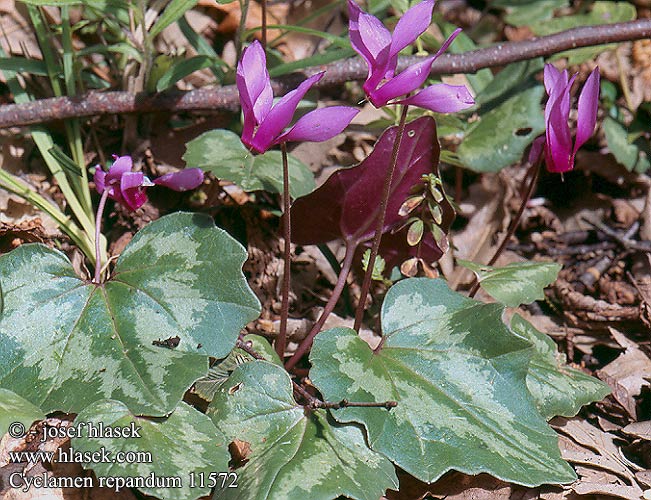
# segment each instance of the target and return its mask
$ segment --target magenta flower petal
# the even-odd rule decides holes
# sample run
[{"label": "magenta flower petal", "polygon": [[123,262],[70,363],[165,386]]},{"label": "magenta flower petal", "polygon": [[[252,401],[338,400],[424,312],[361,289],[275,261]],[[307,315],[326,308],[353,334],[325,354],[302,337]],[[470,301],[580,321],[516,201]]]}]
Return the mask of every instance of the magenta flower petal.
[{"label": "magenta flower petal", "polygon": [[[570,91],[575,79],[576,75],[569,79],[567,71],[560,72],[550,64],[546,64],[544,71],[544,81],[546,90],[549,96],[545,109],[545,136],[544,151],[546,166],[549,172],[563,173],[573,169],[575,155],[579,147],[584,144],[593,133],[597,115],[599,94],[599,78],[598,68],[593,71],[586,81],[580,95],[578,106],[577,133],[573,144],[571,131],[568,122],[570,110]],[[540,138],[533,143],[530,153],[530,163],[539,157]]]},{"label": "magenta flower petal", "polygon": [[203,171],[199,168],[190,168],[177,172],[169,173],[155,179],[154,179],[153,183],[157,185],[161,185],[173,190],[181,192],[194,189],[203,183],[204,175]]},{"label": "magenta flower petal", "polygon": [[600,82],[600,75],[597,67],[595,68],[586,81],[584,85],[578,100],[577,133],[573,150],[573,154],[588,140],[593,133],[596,122],[599,98]]},{"label": "magenta flower petal", "polygon": [[322,78],[324,73],[323,72],[314,75],[304,81],[294,90],[288,93],[280,99],[268,114],[260,125],[253,139],[249,145],[258,152],[262,153],[270,147],[286,126],[290,123],[298,105],[301,100],[311,87]]},{"label": "magenta flower petal", "polygon": [[342,132],[348,125],[353,118],[359,113],[359,109],[343,106],[333,106],[314,110],[301,117],[292,128],[278,138],[275,143],[291,141],[308,141],[319,142],[327,140]]},{"label": "magenta flower petal", "polygon": [[124,173],[130,172],[133,166],[133,162],[131,156],[124,156],[118,157],[114,155],[115,161],[111,166],[105,180],[106,184],[110,185],[114,183],[119,181]]},{"label": "magenta flower petal", "polygon": [[424,0],[406,11],[396,25],[391,39],[389,57],[391,58],[396,55],[407,46],[411,44],[427,29],[431,22],[434,0]]},{"label": "magenta flower petal", "polygon": [[434,56],[435,60],[437,58],[445,52],[456,38],[462,31],[462,29],[460,28],[456,28],[451,34],[442,45],[439,49]]},{"label": "magenta flower petal", "polygon": [[100,165],[96,165],[94,174],[93,179],[98,193],[102,194],[105,188],[105,181],[107,173],[103,170]]},{"label": "magenta flower petal", "polygon": [[400,101],[398,103],[411,105],[440,113],[448,113],[460,111],[473,106],[475,102],[471,94],[465,86],[456,86],[444,84],[435,84],[424,89],[415,95]]},{"label": "magenta flower petal", "polygon": [[365,12],[352,0],[348,0],[349,14],[349,33],[352,47],[365,59],[369,68],[369,72],[373,70],[376,64],[378,55],[391,44],[391,35],[384,25],[375,17]]},{"label": "magenta flower petal", "polygon": [[256,126],[260,124],[271,108],[273,103],[273,93],[271,88],[269,75],[266,68],[266,55],[260,43],[256,40],[248,47],[244,51],[237,67],[236,81],[244,117],[244,123],[242,136],[245,143],[251,141]]},{"label": "magenta flower petal", "polygon": [[145,193],[145,175],[141,172],[125,172],[120,179],[120,192],[124,201],[129,208],[136,211],[139,208],[147,201],[147,197]]},{"label": "magenta flower petal", "polygon": [[547,124],[550,119],[550,115],[552,108],[556,105],[557,101],[560,102],[560,113],[565,117],[565,121],[569,120],[570,102],[570,90],[576,78],[576,74],[567,82],[567,73],[565,70],[555,85],[551,90],[545,109],[545,120]]},{"label": "magenta flower petal", "polygon": [[370,101],[377,107],[383,106],[391,100],[403,95],[407,94],[420,87],[429,76],[429,71],[436,56],[433,56],[411,66],[410,66],[395,77],[390,80],[377,90],[368,93]]},{"label": "magenta flower petal", "polygon": [[252,109],[257,123],[260,123],[271,109],[273,102],[273,94],[270,82],[270,78],[266,66],[266,56],[263,48],[259,41],[255,40],[251,45],[244,50],[237,69],[237,85],[244,104]]},{"label": "magenta flower petal", "polygon": [[[564,113],[563,106],[564,96],[560,96],[555,102],[550,111],[550,116],[546,131],[546,152],[547,167],[550,172],[565,172],[573,169],[572,159],[573,153],[571,133],[567,121],[567,114]],[[569,96],[569,84],[564,93]]]},{"label": "magenta flower petal", "polygon": [[534,139],[529,152],[528,163],[531,165],[535,164],[540,158],[543,152],[545,144],[545,135],[541,135]]},{"label": "magenta flower petal", "polygon": [[[556,67],[551,64],[545,64],[544,71],[544,84],[547,94],[551,95],[556,87],[561,77],[561,73]],[[564,79],[567,83],[567,78]],[[566,84],[561,85],[564,87]]]}]

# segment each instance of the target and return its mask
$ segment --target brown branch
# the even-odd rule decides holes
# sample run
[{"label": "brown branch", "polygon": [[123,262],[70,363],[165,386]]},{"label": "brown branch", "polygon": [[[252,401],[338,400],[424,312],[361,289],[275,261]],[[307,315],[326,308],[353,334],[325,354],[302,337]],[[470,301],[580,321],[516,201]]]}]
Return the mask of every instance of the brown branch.
[{"label": "brown branch", "polygon": [[[210,110],[236,112],[239,108],[239,96],[234,85],[215,88],[204,88],[186,92],[174,91],[157,94],[118,92],[91,92],[81,96],[44,99],[22,104],[12,104],[0,106],[0,128],[29,125],[68,118],[139,112]],[[432,66],[431,75],[462,73],[472,73],[484,68],[500,66],[510,63],[554,54],[569,49],[651,38],[651,18],[621,23],[579,27],[555,34],[523,41],[502,43],[462,54],[446,54],[437,59]],[[275,95],[281,95],[292,89],[306,76],[325,70],[326,74],[316,86],[321,88],[336,86],[348,81],[365,79],[367,72],[366,64],[359,58],[355,57],[325,65],[308,68],[300,75],[289,75],[273,81]],[[398,66],[400,70],[422,59],[422,57],[401,57]]]}]

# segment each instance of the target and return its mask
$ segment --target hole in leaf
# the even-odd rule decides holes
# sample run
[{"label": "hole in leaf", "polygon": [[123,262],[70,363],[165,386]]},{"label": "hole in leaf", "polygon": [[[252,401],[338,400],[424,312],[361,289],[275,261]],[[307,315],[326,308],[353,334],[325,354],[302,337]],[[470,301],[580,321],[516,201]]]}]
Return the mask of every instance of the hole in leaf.
[{"label": "hole in leaf", "polygon": [[250,443],[240,440],[236,439],[229,444],[229,451],[231,455],[231,460],[228,465],[234,468],[238,468],[244,465],[248,462],[248,458],[251,452],[251,447]]},{"label": "hole in leaf", "polygon": [[243,383],[241,382],[231,387],[228,391],[229,395],[233,395],[236,392],[242,387]]},{"label": "hole in leaf", "polygon": [[415,130],[412,129],[407,132],[408,137],[412,138],[413,137],[415,136]]},{"label": "hole in leaf", "polygon": [[514,134],[517,136],[524,136],[528,135],[532,132],[532,128],[531,127],[527,127],[525,128],[520,128],[516,130],[515,130]]}]

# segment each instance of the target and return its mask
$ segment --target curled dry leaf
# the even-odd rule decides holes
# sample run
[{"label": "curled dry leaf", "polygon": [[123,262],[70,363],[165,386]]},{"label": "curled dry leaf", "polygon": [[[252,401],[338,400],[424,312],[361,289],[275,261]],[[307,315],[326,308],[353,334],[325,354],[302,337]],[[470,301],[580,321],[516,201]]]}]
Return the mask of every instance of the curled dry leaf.
[{"label": "curled dry leaf", "polygon": [[551,423],[552,427],[560,433],[560,445],[561,453],[564,459],[575,465],[579,479],[571,485],[571,490],[580,495],[607,495],[611,497],[629,500],[639,500],[642,496],[643,492],[631,469],[633,465],[626,460],[614,441],[614,436],[598,429],[586,421],[579,418],[568,419],[556,418]]}]

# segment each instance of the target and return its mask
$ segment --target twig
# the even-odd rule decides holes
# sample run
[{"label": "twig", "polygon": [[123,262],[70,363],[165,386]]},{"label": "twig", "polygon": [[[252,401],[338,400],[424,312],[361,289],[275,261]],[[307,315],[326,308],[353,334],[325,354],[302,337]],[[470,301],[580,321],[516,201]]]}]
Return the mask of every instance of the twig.
[{"label": "twig", "polygon": [[[117,92],[91,92],[82,96],[45,99],[17,105],[12,104],[0,106],[0,128],[29,125],[68,118],[139,112],[208,110],[236,112],[239,108],[239,96],[234,85],[215,88],[203,88],[187,92],[171,91],[160,94]],[[502,43],[486,48],[459,54],[444,54],[433,63],[430,75],[462,73],[473,73],[484,68],[502,66],[509,63],[550,55],[569,49],[643,39],[651,37],[651,19],[641,19],[629,22],[579,27],[555,34],[523,41]],[[352,58],[306,69],[302,75],[290,75],[273,81],[274,94],[279,96],[291,90],[308,75],[326,70],[326,75],[314,86],[320,88],[337,86],[348,81],[365,79],[368,68],[360,58]],[[424,56],[400,57],[398,67],[399,71],[422,60]]]},{"label": "twig", "polygon": [[314,403],[313,408],[336,409],[351,407],[366,407],[373,408],[373,407],[390,409],[394,408],[398,405],[397,401],[389,401],[374,403],[376,402],[351,402],[343,398],[340,402],[331,402],[316,400]]}]

